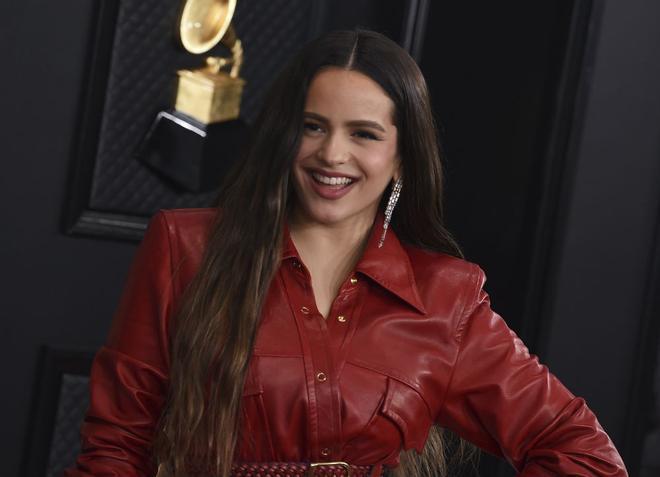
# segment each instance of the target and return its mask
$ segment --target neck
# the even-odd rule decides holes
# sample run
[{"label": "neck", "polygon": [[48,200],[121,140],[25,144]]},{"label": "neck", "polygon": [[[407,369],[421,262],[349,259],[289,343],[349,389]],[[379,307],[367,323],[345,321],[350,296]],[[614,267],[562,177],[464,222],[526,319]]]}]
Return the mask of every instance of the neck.
[{"label": "neck", "polygon": [[289,228],[292,239],[304,263],[310,268],[316,269],[317,272],[326,273],[338,280],[343,279],[355,266],[364,251],[375,217],[360,216],[353,219],[334,224],[324,224],[308,220],[298,211],[293,211],[289,219]]},{"label": "neck", "polygon": [[315,252],[333,255],[344,250],[362,249],[366,243],[374,221],[374,217],[361,216],[337,223],[331,224],[324,224],[308,220],[298,211],[293,211],[289,218],[289,229],[297,249],[299,245]]}]

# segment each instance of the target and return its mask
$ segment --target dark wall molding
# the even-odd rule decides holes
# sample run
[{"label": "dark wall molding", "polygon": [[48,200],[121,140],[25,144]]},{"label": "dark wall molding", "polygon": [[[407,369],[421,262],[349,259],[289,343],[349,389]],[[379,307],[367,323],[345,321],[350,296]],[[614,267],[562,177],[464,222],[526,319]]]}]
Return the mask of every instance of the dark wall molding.
[{"label": "dark wall molding", "polygon": [[578,146],[581,136],[593,65],[595,58],[603,5],[591,0],[576,0],[573,4],[573,11],[557,90],[553,100],[552,120],[548,125],[549,131],[540,173],[538,216],[530,242],[532,246],[529,264],[529,286],[524,302],[522,325],[519,331],[525,342],[541,356],[545,355],[555,290],[552,279],[555,275],[566,226],[566,214],[570,207],[570,200],[578,155]]},{"label": "dark wall molding", "polygon": [[[112,49],[120,1],[116,0],[97,0],[95,4],[94,17],[92,21],[94,34],[91,42],[87,60],[88,68],[85,77],[79,125],[77,129],[76,145],[70,168],[70,175],[67,187],[69,192],[64,209],[63,222],[64,231],[69,234],[98,235],[133,239],[137,237],[132,231],[136,229],[146,230],[146,220],[132,217],[116,217],[113,213],[92,211],[87,208],[92,185],[96,152],[98,147],[98,142],[112,56]],[[128,221],[131,225],[125,226]]]},{"label": "dark wall molding", "polygon": [[[72,349],[67,349],[45,346],[41,348],[40,367],[35,384],[35,389],[29,428],[20,475],[24,477],[43,477],[49,474],[48,469],[57,414],[63,379],[65,375],[88,377],[94,355],[94,350]],[[70,423],[76,426],[80,423]]]},{"label": "dark wall molding", "polygon": [[407,11],[402,29],[401,44],[411,55],[418,63],[421,59],[429,11],[429,0],[408,0]]},{"label": "dark wall molding", "polygon": [[648,269],[648,278],[643,309],[636,348],[637,352],[632,368],[632,379],[622,453],[630,474],[634,476],[640,475],[640,469],[643,459],[645,437],[652,431],[658,432],[660,428],[660,422],[652,422],[652,416],[660,407],[660,396],[654,396],[655,380],[657,369],[660,363],[660,207],[658,210],[653,241],[654,245]]}]

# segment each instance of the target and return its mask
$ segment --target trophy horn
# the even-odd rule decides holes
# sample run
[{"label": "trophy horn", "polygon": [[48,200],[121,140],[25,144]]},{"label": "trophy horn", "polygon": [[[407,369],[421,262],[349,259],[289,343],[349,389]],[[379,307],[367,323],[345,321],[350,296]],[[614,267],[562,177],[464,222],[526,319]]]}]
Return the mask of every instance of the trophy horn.
[{"label": "trophy horn", "polygon": [[[235,11],[237,0],[186,0],[179,20],[179,35],[182,46],[191,53],[198,54],[206,53],[220,42],[228,31]],[[232,27],[231,36],[235,37]],[[230,49],[233,45],[227,45]]]}]

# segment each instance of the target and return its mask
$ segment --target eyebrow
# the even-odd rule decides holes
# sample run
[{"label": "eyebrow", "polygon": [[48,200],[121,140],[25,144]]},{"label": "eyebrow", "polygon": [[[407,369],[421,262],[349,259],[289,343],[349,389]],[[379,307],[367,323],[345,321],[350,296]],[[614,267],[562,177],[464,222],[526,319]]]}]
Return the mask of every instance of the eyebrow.
[{"label": "eyebrow", "polygon": [[[375,121],[367,120],[352,120],[347,122],[346,121],[346,125],[354,127],[368,127],[376,129],[381,131],[384,133],[386,132],[385,128],[379,123]],[[306,117],[312,118],[324,123],[329,123],[328,119],[323,116],[313,112],[303,112]]]}]

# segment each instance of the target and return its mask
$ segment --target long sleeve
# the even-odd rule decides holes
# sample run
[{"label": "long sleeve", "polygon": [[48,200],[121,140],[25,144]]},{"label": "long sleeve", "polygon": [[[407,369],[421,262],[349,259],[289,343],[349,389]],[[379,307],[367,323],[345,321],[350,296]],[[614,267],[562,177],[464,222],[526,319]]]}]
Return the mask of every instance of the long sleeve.
[{"label": "long sleeve", "polygon": [[106,343],[95,356],[90,377],[90,404],[81,428],[81,452],[74,467],[65,471],[64,477],[115,476],[153,476],[156,472],[151,456],[151,444],[156,424],[160,416],[167,388],[169,363],[167,322],[173,310],[172,287],[172,264],[167,223],[163,213],[158,213],[151,221],[142,243],[138,249]]},{"label": "long sleeve", "polygon": [[522,342],[496,313],[491,310],[489,298],[482,288],[485,278],[480,269],[477,273],[475,291],[456,333],[460,345],[453,372],[443,407],[438,416],[438,423],[493,454],[505,457],[522,476],[627,476],[625,467],[615,447],[583,399],[575,397],[530,353]]}]

